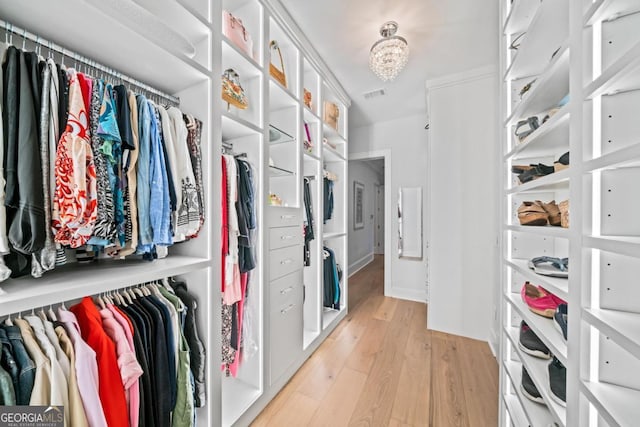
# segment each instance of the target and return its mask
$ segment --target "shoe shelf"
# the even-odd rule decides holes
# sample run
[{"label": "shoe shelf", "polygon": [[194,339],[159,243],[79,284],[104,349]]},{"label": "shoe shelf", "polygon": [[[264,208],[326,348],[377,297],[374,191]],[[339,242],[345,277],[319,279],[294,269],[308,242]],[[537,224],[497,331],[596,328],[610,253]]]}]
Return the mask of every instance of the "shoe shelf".
[{"label": "shoe shelf", "polygon": [[[505,228],[510,231],[537,234],[535,235],[563,238],[569,238],[569,229],[556,226],[533,226],[511,225],[507,225]],[[640,252],[640,247],[638,249]]]},{"label": "shoe shelf", "polygon": [[628,236],[583,236],[584,247],[596,249],[633,257],[640,258],[640,237]]},{"label": "shoe shelf", "polygon": [[566,424],[566,408],[556,402],[551,396],[551,392],[549,386],[548,366],[551,360],[540,359],[530,356],[525,353],[519,348],[518,343],[519,338],[518,333],[518,328],[510,328],[506,331],[515,351],[518,355],[524,366],[527,370],[537,389],[544,400],[555,422],[564,427]]},{"label": "shoe shelf", "polygon": [[[553,423],[553,418],[545,405],[533,401],[526,397],[521,390],[522,378],[522,364],[515,361],[504,361],[504,366],[510,379],[513,389],[524,411],[529,426],[547,426]],[[516,424],[520,426],[525,424]]]},{"label": "shoe shelf", "polygon": [[519,34],[525,31],[530,25],[541,3],[539,0],[521,0],[512,2],[509,13],[505,20],[505,23],[503,27],[503,34]]},{"label": "shoe shelf", "polygon": [[511,423],[510,426],[514,426],[518,427],[528,425],[528,420],[525,414],[524,410],[520,404],[518,398],[514,395],[505,395],[503,400],[511,419]]},{"label": "shoe shelf", "polygon": [[[507,295],[507,299],[517,313],[529,326],[544,343],[555,356],[566,366],[567,362],[567,345],[560,332],[554,324],[554,320],[540,316],[530,311],[527,305],[521,299],[520,294],[511,293],[510,295]],[[519,330],[516,326],[515,330],[517,335]],[[516,335],[516,347],[518,343],[518,338]]]},{"label": "shoe shelf", "polygon": [[534,284],[542,286],[547,290],[566,301],[569,299],[569,279],[540,275],[538,274],[528,267],[528,260],[524,259],[512,259],[506,261],[507,265],[508,265]]},{"label": "shoe shelf", "polygon": [[640,142],[632,145],[592,159],[584,162],[583,167],[583,171],[587,172],[591,172],[604,169],[613,169],[625,167],[636,167],[640,166]]},{"label": "shoe shelf", "polygon": [[640,359],[640,314],[635,313],[604,309],[583,308],[583,319],[602,333],[610,338],[620,346],[636,357]]},{"label": "shoe shelf", "polygon": [[570,171],[568,168],[528,182],[524,184],[517,185],[506,190],[506,194],[513,194],[526,192],[530,192],[568,190],[569,188],[569,181]]},{"label": "shoe shelf", "polygon": [[569,121],[570,115],[568,107],[564,106],[554,115],[531,134],[523,141],[511,149],[505,156],[505,160],[516,156],[517,155],[531,157],[546,155],[550,152],[556,150],[560,147],[566,147],[565,151],[569,149]]},{"label": "shoe shelf", "polygon": [[604,95],[609,95],[640,88],[640,42],[638,42],[626,53],[605,70],[593,81],[582,90],[586,99],[592,99]]},{"label": "shoe shelf", "polygon": [[588,381],[581,381],[580,390],[597,410],[599,415],[603,418],[610,427],[622,427],[637,426],[640,419],[640,391],[607,383]]},{"label": "shoe shelf", "polygon": [[586,12],[584,22],[584,26],[592,26],[595,22],[612,20],[625,15],[639,11],[640,11],[640,4],[635,0],[596,0]]},{"label": "shoe shelf", "polygon": [[556,106],[569,92],[569,51],[566,41],[560,50],[556,54],[542,73],[537,78],[524,98],[514,109],[506,121],[504,126],[509,126],[514,124],[519,120],[533,115],[542,113]]},{"label": "shoe shelf", "polygon": [[553,53],[568,36],[568,2],[562,1],[544,1],[540,5],[527,30],[527,34],[522,38],[522,42],[512,62],[505,75],[505,80],[517,79],[540,74],[545,68]]}]

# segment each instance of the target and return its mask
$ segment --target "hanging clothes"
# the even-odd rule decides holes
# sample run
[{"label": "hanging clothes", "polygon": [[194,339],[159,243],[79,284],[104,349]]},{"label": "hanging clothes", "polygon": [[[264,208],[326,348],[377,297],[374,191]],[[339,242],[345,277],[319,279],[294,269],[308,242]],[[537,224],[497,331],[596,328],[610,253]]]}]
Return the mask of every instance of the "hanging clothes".
[{"label": "hanging clothes", "polygon": [[332,218],[333,214],[334,205],[333,186],[333,181],[324,176],[323,181],[323,193],[324,197],[323,202],[324,209],[323,216],[323,223],[325,223]]},{"label": "hanging clothes", "polygon": [[304,178],[303,196],[304,204],[304,208],[303,212],[304,216],[303,220],[304,234],[304,255],[303,257],[305,266],[310,266],[311,264],[310,242],[315,240],[313,207],[311,193],[310,181],[308,178]]},{"label": "hanging clothes", "polygon": [[340,282],[341,278],[339,273],[334,251],[326,246],[323,249],[323,306],[332,309],[340,310],[340,303],[341,293]]}]

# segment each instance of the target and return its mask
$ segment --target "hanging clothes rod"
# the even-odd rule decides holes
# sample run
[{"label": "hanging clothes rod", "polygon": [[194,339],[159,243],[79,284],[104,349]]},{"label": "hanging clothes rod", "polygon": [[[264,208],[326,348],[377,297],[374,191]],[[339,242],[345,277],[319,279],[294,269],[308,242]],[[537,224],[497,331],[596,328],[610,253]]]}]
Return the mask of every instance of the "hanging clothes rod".
[{"label": "hanging clothes rod", "polygon": [[45,39],[24,29],[0,19],[0,27],[5,30],[5,41],[9,44],[19,47],[21,47],[13,44],[13,35],[23,39],[22,48],[25,47],[26,40],[30,40],[38,46],[46,48],[51,53],[54,51],[76,62],[80,62],[94,69],[107,74],[149,93],[157,96],[177,106],[180,104],[180,98],[163,92],[132,77],[123,74],[111,68],[63,47],[51,41]]}]

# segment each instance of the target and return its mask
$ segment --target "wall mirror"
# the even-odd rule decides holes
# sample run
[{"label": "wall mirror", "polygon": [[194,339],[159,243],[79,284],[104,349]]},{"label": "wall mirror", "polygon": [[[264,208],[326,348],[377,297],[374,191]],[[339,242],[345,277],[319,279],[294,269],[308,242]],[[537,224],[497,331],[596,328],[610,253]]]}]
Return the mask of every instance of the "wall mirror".
[{"label": "wall mirror", "polygon": [[402,258],[409,258],[422,259],[422,187],[402,187],[399,189],[398,206],[398,244],[399,256]]}]

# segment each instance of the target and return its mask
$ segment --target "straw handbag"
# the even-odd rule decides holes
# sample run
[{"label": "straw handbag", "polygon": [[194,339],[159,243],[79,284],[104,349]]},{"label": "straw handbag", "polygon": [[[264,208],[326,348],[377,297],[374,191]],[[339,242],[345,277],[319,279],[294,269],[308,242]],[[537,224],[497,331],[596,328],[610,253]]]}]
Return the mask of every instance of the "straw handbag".
[{"label": "straw handbag", "polygon": [[[278,44],[275,40],[271,40],[270,45],[271,56],[272,55],[269,67],[270,75],[281,84],[285,87],[287,87],[287,84],[285,70],[282,54]],[[276,51],[279,57],[281,70],[276,67],[273,63],[273,52]]]}]

